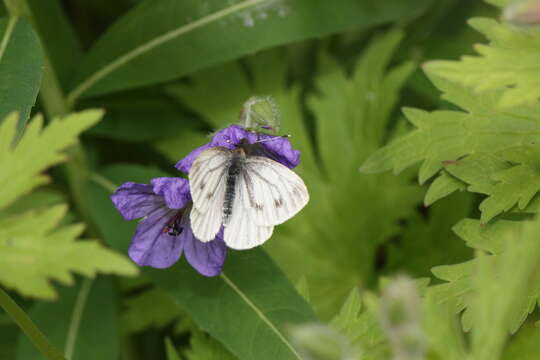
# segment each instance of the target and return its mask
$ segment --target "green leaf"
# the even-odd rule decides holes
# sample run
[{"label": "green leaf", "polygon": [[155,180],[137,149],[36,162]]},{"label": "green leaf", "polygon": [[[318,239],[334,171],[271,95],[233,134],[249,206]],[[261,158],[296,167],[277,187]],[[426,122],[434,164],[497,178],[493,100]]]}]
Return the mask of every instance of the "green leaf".
[{"label": "green leaf", "polygon": [[[299,359],[298,354],[284,334],[284,325],[314,321],[315,316],[310,308],[266,254],[260,248],[251,251],[229,252],[223,273],[219,277],[209,278],[203,277],[190,267],[184,259],[170,269],[164,270],[145,268],[144,272],[157,286],[163,290],[179,304],[202,329],[224,344],[232,353],[241,359],[251,359],[256,355],[258,359]],[[88,201],[97,224],[100,228],[106,241],[117,249],[125,251],[133,234],[135,223],[125,223],[111,204],[109,197],[111,192],[96,184],[89,186]],[[104,178],[115,184],[127,181],[149,182],[150,178],[164,174],[152,170],[139,167],[122,166],[108,168],[102,172]]]},{"label": "green leaf", "polygon": [[182,312],[173,298],[164,291],[158,288],[153,288],[135,296],[126,299],[124,305],[126,309],[123,314],[123,321],[128,332],[137,332],[151,327],[160,328],[177,321]]},{"label": "green leaf", "polygon": [[446,165],[446,170],[469,185],[467,190],[488,195],[489,197],[482,201],[479,208],[482,212],[481,220],[484,224],[501,213],[509,211],[517,205],[517,209],[524,210],[540,189],[539,183],[540,177],[540,167],[538,161],[539,148],[535,146],[519,147],[501,153],[491,154],[477,153],[458,161],[451,162]]},{"label": "green leaf", "polygon": [[[481,336],[503,336],[490,333],[489,326],[500,326],[499,333],[515,332],[523,322],[528,314],[534,310],[540,293],[540,286],[537,285],[540,274],[537,260],[534,266],[529,262],[540,255],[532,242],[535,237],[533,230],[537,228],[537,222],[530,222],[523,223],[500,220],[482,226],[478,220],[466,219],[457,224],[454,229],[456,233],[466,241],[469,246],[492,255],[482,255],[481,260],[476,259],[459,264],[435,267],[433,271],[434,275],[448,283],[443,284],[432,287],[433,294],[438,301],[452,301],[454,305],[454,310],[456,314],[466,309],[462,317],[463,325],[466,330],[479,326],[483,327]],[[485,310],[490,312],[490,319],[497,319],[501,324],[492,323],[488,324],[486,319],[479,318]],[[482,295],[488,297],[481,302],[475,294],[480,291],[485,291]],[[532,253],[526,255],[515,247],[527,249]],[[493,315],[498,311],[504,313],[504,318],[499,317],[503,315]],[[516,258],[516,251],[524,258]],[[516,289],[517,284],[522,283],[521,287]],[[510,288],[515,290],[509,295]],[[509,259],[514,259],[511,264]]]},{"label": "green leaf", "polygon": [[457,360],[461,360],[466,358],[467,352],[464,337],[456,314],[455,313],[455,308],[452,301],[439,302],[431,292],[429,288],[423,300],[423,326],[430,352],[436,354],[438,359]]},{"label": "green leaf", "polygon": [[36,0],[25,0],[31,14],[33,22],[40,37],[45,51],[50,60],[55,73],[64,86],[82,57],[82,50],[78,40],[69,20],[66,16],[60,0],[50,0],[46,1]]},{"label": "green leaf", "polygon": [[508,5],[514,1],[516,0],[484,0],[488,3],[501,8]]},{"label": "green leaf", "polygon": [[186,350],[184,354],[187,360],[233,360],[237,359],[225,348],[218,342],[200,331],[194,330],[192,333],[190,340],[190,349]]},{"label": "green leaf", "polygon": [[457,191],[462,191],[467,188],[466,183],[451,175],[446,171],[442,171],[437,177],[430,185],[424,199],[424,205],[429,206],[441,199]]},{"label": "green leaf", "polygon": [[471,346],[472,358],[480,360],[499,359],[508,335],[508,330],[515,332],[525,318],[536,306],[540,292],[539,280],[540,246],[538,239],[538,232],[540,228],[540,221],[536,219],[509,227],[498,233],[502,248],[502,252],[496,257],[480,253],[476,260],[475,273],[472,278],[473,294],[469,309],[473,326]]},{"label": "green leaf", "polygon": [[[47,177],[40,174],[46,168],[65,160],[65,156],[60,152],[77,141],[77,136],[82,132],[99,121],[103,114],[102,110],[89,110],[78,113],[74,113],[53,121],[43,130],[43,118],[39,115],[33,118],[20,141],[15,147],[12,146],[15,136],[17,121],[17,114],[11,114],[0,126],[0,167],[3,171],[0,175],[0,210],[34,188],[48,181]],[[17,178],[14,182],[13,174],[17,174]]]},{"label": "green leaf", "polygon": [[539,348],[540,328],[529,323],[530,324],[525,324],[511,341],[505,349],[501,358],[503,360],[512,360],[516,359],[525,360],[534,360],[540,350]]},{"label": "green leaf", "polygon": [[[204,3],[194,0],[180,2],[172,0],[158,0],[150,2],[143,2],[118,21],[95,45],[82,65],[74,81],[75,87],[69,95],[71,101],[83,95],[96,95],[171,80],[209,66],[227,61],[269,47],[315,37],[319,37],[354,27],[362,28],[418,15],[429,4],[430,0],[417,0],[406,4],[399,1],[368,3],[351,0],[341,0],[337,3],[324,1],[301,0],[286,2],[278,0],[208,1]],[[152,71],[140,71],[140,69],[152,69]]]},{"label": "green leaf", "polygon": [[430,71],[437,75],[473,88],[477,93],[492,92],[499,89],[495,106],[503,108],[526,104],[535,104],[540,96],[540,84],[537,80],[540,76],[539,54],[540,48],[540,30],[532,28],[526,31],[510,24],[503,24],[491,19],[478,18],[470,20],[470,25],[483,34],[490,40],[489,45],[476,45],[475,49],[479,56],[465,56],[459,61],[438,61],[428,64]]},{"label": "green leaf", "polygon": [[112,273],[122,275],[135,275],[138,271],[126,258],[102,246],[94,241],[74,241],[83,231],[82,225],[74,225],[58,228],[57,226],[66,213],[67,207],[60,205],[41,211],[30,210],[20,215],[0,219],[0,281],[3,285],[16,290],[24,295],[46,299],[56,299],[56,293],[49,280],[53,279],[70,286],[73,282],[72,271],[88,277],[95,277],[96,273]]},{"label": "green leaf", "polygon": [[[94,359],[113,360],[118,359],[120,354],[119,321],[114,284],[112,278],[100,277],[94,280],[83,280],[78,287],[60,288],[58,301],[52,302],[38,302],[30,308],[29,315],[39,328],[47,334],[48,339],[59,349],[63,349],[66,359],[77,360],[89,360]],[[17,346],[17,360],[42,360],[43,356],[37,351],[35,347],[24,334],[20,334]]]},{"label": "green leaf", "polygon": [[361,350],[366,359],[374,360],[377,359],[384,359],[388,358],[390,351],[389,347],[379,322],[378,314],[368,307],[364,308],[364,301],[360,295],[359,289],[353,288],[346,299],[339,312],[331,321],[330,325],[349,339],[350,343]]},{"label": "green leaf", "polygon": [[54,189],[45,187],[43,188],[37,189],[30,194],[19,199],[9,207],[4,209],[0,210],[0,218],[5,217],[8,215],[14,215],[22,213],[29,210],[41,210],[50,206],[62,204],[67,202],[66,195]]},{"label": "green leaf", "polygon": [[26,19],[14,16],[7,18],[0,18],[0,124],[7,115],[14,111],[18,111],[20,115],[17,128],[20,133],[23,129],[30,115],[31,110],[34,105],[40,86],[44,61],[41,46],[38,37]]},{"label": "green leaf", "polygon": [[405,109],[406,116],[416,129],[375,152],[361,165],[364,172],[377,172],[393,169],[396,173],[418,162],[422,162],[418,179],[422,183],[437,173],[442,167],[444,163],[456,160],[465,155],[476,153],[495,153],[537,142],[540,140],[540,105],[516,108],[501,112],[493,108],[497,98],[496,94],[476,94],[469,89],[454,84],[431,75],[431,79],[439,89],[444,92],[443,98],[461,107],[467,112],[442,110],[430,112],[417,109]]},{"label": "green leaf", "polygon": [[166,352],[167,356],[167,360],[181,360],[180,356],[174,347],[170,338],[166,338],[165,340]]},{"label": "green leaf", "polygon": [[128,93],[84,102],[85,107],[105,108],[107,110],[102,121],[89,130],[89,134],[110,139],[132,142],[154,141],[161,138],[170,138],[176,135],[188,138],[187,134],[195,132],[200,127],[192,116],[187,115],[181,109],[176,100],[157,91],[133,91]]}]

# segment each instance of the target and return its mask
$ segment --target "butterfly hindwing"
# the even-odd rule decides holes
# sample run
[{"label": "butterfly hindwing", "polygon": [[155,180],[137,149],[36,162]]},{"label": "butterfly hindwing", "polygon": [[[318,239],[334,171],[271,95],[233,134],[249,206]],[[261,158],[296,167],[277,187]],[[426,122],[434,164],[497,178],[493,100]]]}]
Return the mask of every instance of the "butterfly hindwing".
[{"label": "butterfly hindwing", "polygon": [[224,232],[224,240],[228,247],[239,250],[249,249],[262,244],[270,237],[273,231],[273,226],[260,226],[254,222],[249,213],[252,210],[244,206],[244,198],[247,194],[242,189],[245,187],[243,183],[245,181],[239,175],[235,188],[235,192],[232,213]]},{"label": "butterfly hindwing", "polygon": [[297,213],[306,205],[309,200],[309,195],[306,187],[302,179],[295,173],[285,166],[273,160],[263,157],[254,156],[246,159],[244,166],[240,175],[242,188],[237,191],[243,193],[243,205],[251,219],[259,226],[274,226],[282,223],[292,217]]}]

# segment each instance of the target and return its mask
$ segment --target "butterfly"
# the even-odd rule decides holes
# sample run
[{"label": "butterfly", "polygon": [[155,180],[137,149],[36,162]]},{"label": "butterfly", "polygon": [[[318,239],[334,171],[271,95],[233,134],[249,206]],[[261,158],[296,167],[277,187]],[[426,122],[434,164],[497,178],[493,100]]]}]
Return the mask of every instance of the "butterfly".
[{"label": "butterfly", "polygon": [[309,200],[309,195],[303,180],[289,168],[266,156],[260,156],[262,147],[258,143],[250,144],[244,139],[232,150],[222,147],[212,147],[202,152],[195,160],[189,172],[190,189],[193,201],[193,206],[190,216],[192,229],[196,238],[204,242],[211,241],[224,225],[224,240],[228,247],[235,249],[248,249],[263,244],[272,234],[274,226],[283,223],[301,210]]}]

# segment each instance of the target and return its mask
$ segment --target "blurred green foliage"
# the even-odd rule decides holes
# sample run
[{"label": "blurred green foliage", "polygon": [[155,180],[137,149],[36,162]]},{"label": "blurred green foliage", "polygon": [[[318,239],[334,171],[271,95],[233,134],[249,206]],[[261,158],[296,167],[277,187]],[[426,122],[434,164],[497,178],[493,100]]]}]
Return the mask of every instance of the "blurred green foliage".
[{"label": "blurred green foliage", "polygon": [[[0,359],[61,359],[54,348],[68,360],[103,359],[141,360],[356,359],[534,359],[538,353],[537,306],[539,296],[538,197],[540,178],[539,56],[540,32],[539,27],[506,22],[500,15],[512,0],[464,1],[270,0],[92,0],[7,0],[0,5],[0,286],[0,307]],[[301,152],[302,163],[296,170],[308,185],[311,201],[299,215],[279,227],[264,249],[230,253],[221,276],[204,279],[182,260],[170,269],[136,269],[125,256],[136,223],[124,222],[108,198],[117,186],[126,181],[145,183],[158,176],[182,176],[172,166],[193,149],[207,142],[211,132],[239,121],[243,103],[254,95],[273,97],[281,112],[281,130]],[[18,312],[6,304],[11,296],[21,307]],[[33,329],[25,313],[43,333],[20,331]]]}]

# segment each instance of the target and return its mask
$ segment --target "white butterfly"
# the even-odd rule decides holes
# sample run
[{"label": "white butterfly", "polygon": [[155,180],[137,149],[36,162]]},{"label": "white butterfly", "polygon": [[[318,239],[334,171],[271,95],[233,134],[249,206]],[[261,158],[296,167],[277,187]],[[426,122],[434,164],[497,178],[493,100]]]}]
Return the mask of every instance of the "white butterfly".
[{"label": "white butterfly", "polygon": [[235,249],[249,249],[264,243],[272,234],[274,226],[284,222],[296,214],[307,204],[309,197],[305,184],[299,176],[287,167],[267,157],[250,155],[250,147],[254,146],[242,141],[234,151],[223,147],[213,147],[202,152],[193,163],[189,173],[190,187],[194,205],[191,211],[191,225],[195,237],[204,242],[213,240],[223,224],[224,228],[224,240],[228,247]]}]

